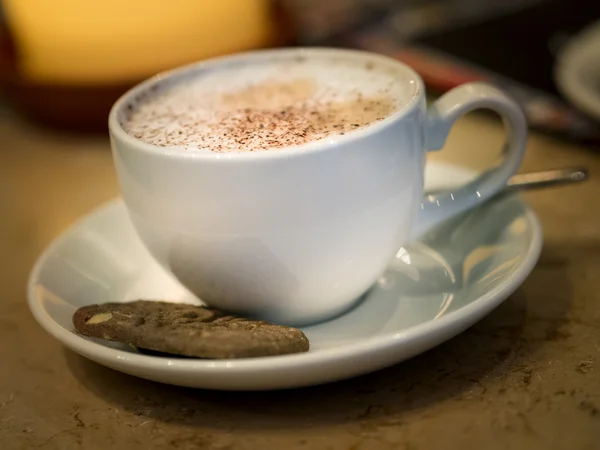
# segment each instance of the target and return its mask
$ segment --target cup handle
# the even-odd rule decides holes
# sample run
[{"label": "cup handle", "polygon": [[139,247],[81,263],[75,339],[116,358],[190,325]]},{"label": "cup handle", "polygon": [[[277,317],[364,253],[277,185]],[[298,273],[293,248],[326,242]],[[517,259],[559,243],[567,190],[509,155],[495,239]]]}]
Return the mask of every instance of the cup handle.
[{"label": "cup handle", "polygon": [[490,109],[499,113],[507,131],[507,138],[503,148],[501,160],[474,180],[464,185],[431,195],[427,195],[423,198],[416,225],[413,230],[413,238],[417,237],[448,218],[472,208],[488,200],[506,186],[509,179],[518,170],[525,152],[527,132],[527,124],[523,113],[517,103],[499,89],[487,84],[486,83],[468,83],[453,89],[435,101],[428,111],[425,123],[425,147],[427,151],[438,150],[443,147],[452,126],[460,116],[475,109],[482,108]]}]

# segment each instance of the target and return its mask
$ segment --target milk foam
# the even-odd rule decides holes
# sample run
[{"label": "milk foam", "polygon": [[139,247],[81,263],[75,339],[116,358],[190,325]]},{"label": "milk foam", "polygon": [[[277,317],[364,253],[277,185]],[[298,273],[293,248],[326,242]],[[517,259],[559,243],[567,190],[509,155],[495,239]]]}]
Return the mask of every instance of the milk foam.
[{"label": "milk foam", "polygon": [[218,152],[273,150],[342,135],[367,126],[390,116],[402,107],[402,93],[405,89],[401,80],[389,67],[381,67],[372,63],[341,59],[332,60],[320,57],[277,59],[246,65],[227,66],[205,71],[147,93],[129,107],[122,124],[129,134],[147,143],[164,147],[178,147],[190,150],[208,150]]}]

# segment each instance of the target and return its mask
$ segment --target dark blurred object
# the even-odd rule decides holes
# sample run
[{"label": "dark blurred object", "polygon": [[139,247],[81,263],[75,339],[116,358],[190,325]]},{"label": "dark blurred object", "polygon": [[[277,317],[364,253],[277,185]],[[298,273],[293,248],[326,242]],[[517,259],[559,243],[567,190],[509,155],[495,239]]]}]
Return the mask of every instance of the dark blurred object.
[{"label": "dark blurred object", "polygon": [[342,35],[369,25],[389,27],[394,27],[397,36],[401,34],[405,41],[423,33],[461,26],[520,10],[545,1],[542,0],[367,0],[280,0],[282,5],[290,12],[297,27],[298,39],[304,45],[316,45],[334,41]]},{"label": "dark blurred object", "polygon": [[[75,131],[105,131],[108,113],[115,100],[128,89],[140,81],[160,71],[208,57],[257,48],[285,45],[292,43],[293,29],[284,11],[272,0],[236,0],[201,2],[188,1],[178,9],[164,2],[158,2],[162,11],[147,14],[155,21],[160,19],[160,14],[169,14],[162,29],[158,29],[151,23],[145,24],[141,13],[135,14],[134,4],[120,6],[116,0],[107,3],[79,4],[74,0],[62,0],[58,2],[31,1],[26,5],[19,0],[0,0],[0,6],[5,5],[5,21],[0,15],[0,86],[6,99],[20,112],[45,125]],[[211,30],[189,32],[190,21],[197,24],[210,23]],[[189,36],[200,36],[203,32],[215,38],[197,41],[197,51]],[[232,16],[237,10],[236,6],[248,10],[238,18]],[[131,42],[115,40],[116,29]],[[189,15],[205,12],[207,17],[192,19]],[[114,29],[105,29],[101,23],[112,23],[114,19]],[[153,37],[146,47],[144,36]],[[77,24],[78,28],[65,28],[66,24]],[[105,15],[101,21],[95,18],[101,13]],[[156,44],[161,44],[160,48],[151,48]],[[216,11],[213,18],[209,11]],[[176,25],[180,17],[181,27]],[[79,41],[73,37],[82,36]]]},{"label": "dark blurred object", "polygon": [[[587,0],[436,0],[377,1],[359,0],[337,0],[335,12],[329,3],[321,5],[315,0],[286,0],[292,9],[296,8],[300,17],[294,15],[300,29],[298,34],[305,44],[331,45],[361,48],[389,55],[407,63],[418,71],[431,91],[441,93],[467,81],[487,81],[498,85],[509,92],[522,106],[532,127],[571,139],[595,144],[600,142],[600,129],[598,123],[573,106],[558,92],[553,77],[555,58],[562,45],[575,33],[600,15],[600,3]],[[334,15],[344,10],[343,4],[348,5],[348,14],[345,19],[327,20],[327,15]],[[301,4],[312,3],[310,11],[302,12]]]},{"label": "dark blurred object", "polygon": [[[591,2],[587,0],[554,0],[540,2],[532,7],[466,25],[431,31],[412,38],[411,42],[449,54],[529,86],[557,95],[559,94],[554,83],[552,74],[557,51],[571,36],[600,15],[600,2]],[[396,27],[395,34],[401,36],[402,30]]]},{"label": "dark blurred object", "polygon": [[396,2],[395,0],[280,0],[280,5],[287,11],[294,22],[298,41],[303,45],[317,45],[334,41],[338,34],[358,29],[363,26],[385,20]]}]

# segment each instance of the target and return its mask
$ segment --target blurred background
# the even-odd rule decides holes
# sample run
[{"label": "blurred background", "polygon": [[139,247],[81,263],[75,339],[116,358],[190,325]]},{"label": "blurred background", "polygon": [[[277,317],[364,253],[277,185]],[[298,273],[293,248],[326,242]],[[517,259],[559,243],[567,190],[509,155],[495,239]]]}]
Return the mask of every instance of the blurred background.
[{"label": "blurred background", "polygon": [[34,124],[74,132],[106,132],[106,117],[112,104],[120,94],[139,81],[159,71],[206,58],[250,49],[292,45],[340,46],[361,48],[386,54],[410,64],[422,75],[431,93],[438,94],[466,81],[483,80],[498,84],[512,94],[523,107],[533,128],[576,141],[597,145],[600,138],[600,2],[588,0],[172,0],[104,0],[100,3],[72,0],[0,0],[0,104]]}]

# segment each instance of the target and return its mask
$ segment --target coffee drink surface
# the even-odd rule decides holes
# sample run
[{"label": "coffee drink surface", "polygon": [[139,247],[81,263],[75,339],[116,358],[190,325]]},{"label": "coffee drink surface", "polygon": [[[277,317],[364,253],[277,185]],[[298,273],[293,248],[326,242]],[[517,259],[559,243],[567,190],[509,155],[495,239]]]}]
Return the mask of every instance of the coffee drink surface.
[{"label": "coffee drink surface", "polygon": [[188,151],[247,152],[274,150],[339,136],[368,126],[397,112],[405,102],[403,92],[406,88],[391,68],[374,63],[341,58],[335,59],[322,56],[280,58],[244,65],[228,65],[222,68],[204,70],[166,85],[157,84],[128,105],[121,120],[123,128],[131,135],[147,143],[163,147],[177,147]]}]

